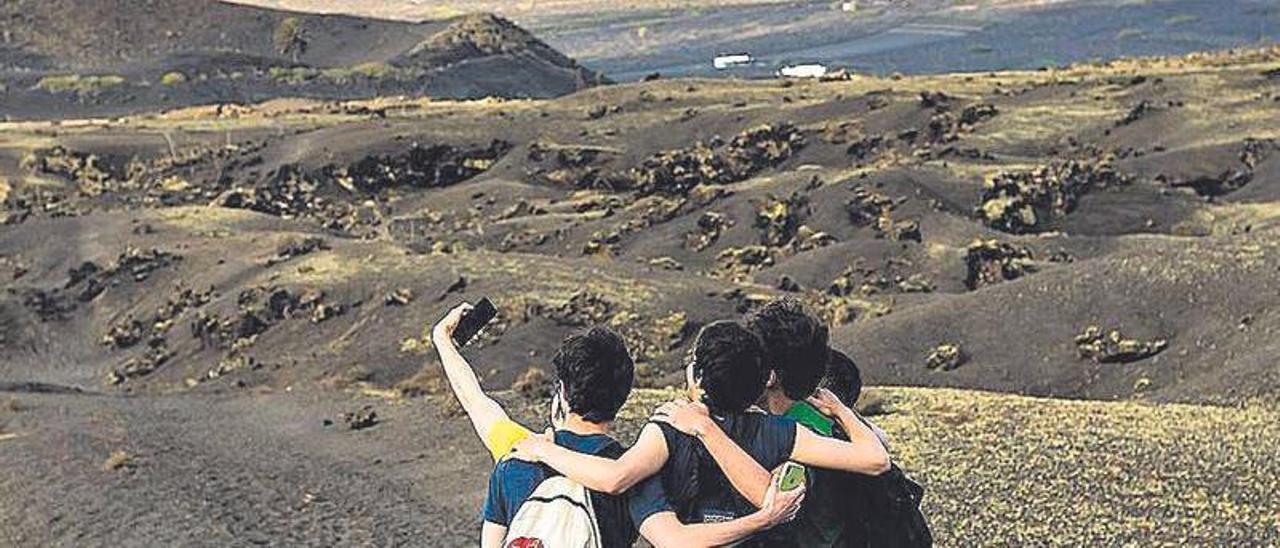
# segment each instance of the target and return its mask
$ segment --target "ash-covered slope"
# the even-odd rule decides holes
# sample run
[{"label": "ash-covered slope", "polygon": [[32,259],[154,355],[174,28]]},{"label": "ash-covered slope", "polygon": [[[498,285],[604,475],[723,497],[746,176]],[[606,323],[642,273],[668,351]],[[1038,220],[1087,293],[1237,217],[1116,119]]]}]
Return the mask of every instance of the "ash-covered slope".
[{"label": "ash-covered slope", "polygon": [[307,45],[295,60],[314,66],[342,65],[385,60],[416,45],[447,25],[442,22],[416,24],[340,15],[313,15],[204,0],[111,0],[87,2],[76,0],[17,0],[0,7],[8,37],[8,53],[21,52],[26,56],[44,59],[44,66],[24,66],[10,58],[3,64],[75,71],[110,71],[121,66],[154,64],[174,56],[223,53],[263,59],[293,60],[292,51],[282,54],[275,39],[280,24],[291,17],[300,23]]},{"label": "ash-covered slope", "polygon": [[5,39],[0,45],[0,92],[5,98],[4,116],[26,118],[112,114],[203,103],[259,101],[279,96],[303,96],[339,99],[394,94],[422,94],[440,97],[551,97],[600,83],[602,79],[507,20],[483,13],[446,20],[417,23],[346,16],[297,13],[207,0],[169,0],[85,2],[21,0],[0,5],[0,20],[5,21]]},{"label": "ash-covered slope", "polygon": [[410,392],[441,387],[415,374],[430,355],[420,331],[456,300],[489,295],[502,308],[502,320],[475,353],[488,383],[505,387],[530,368],[547,368],[547,352],[566,331],[605,322],[623,332],[643,363],[641,384],[678,383],[681,351],[701,323],[747,311],[764,299],[787,295],[804,300],[834,325],[834,340],[864,366],[869,382],[973,388],[1051,396],[1233,402],[1280,395],[1274,366],[1280,221],[1277,199],[1280,51],[1275,48],[1032,72],[819,82],[665,80],[592,89],[553,100],[444,102],[398,99],[208,107],[109,123],[14,126],[0,154],[7,227],[0,235],[0,273],[11,271],[0,297],[0,378],[140,391],[363,381]]}]

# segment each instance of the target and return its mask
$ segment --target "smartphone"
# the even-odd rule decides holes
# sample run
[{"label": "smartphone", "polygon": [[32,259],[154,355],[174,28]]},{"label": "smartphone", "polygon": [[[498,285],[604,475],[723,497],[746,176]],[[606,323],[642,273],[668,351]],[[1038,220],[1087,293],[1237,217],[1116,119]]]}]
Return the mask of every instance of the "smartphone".
[{"label": "smartphone", "polygon": [[453,340],[459,346],[464,346],[486,325],[495,317],[497,312],[492,302],[486,297],[477,302],[472,309],[465,313],[453,333]]},{"label": "smartphone", "polygon": [[778,485],[779,490],[784,492],[791,491],[806,484],[806,471],[805,466],[788,461],[783,466]]}]

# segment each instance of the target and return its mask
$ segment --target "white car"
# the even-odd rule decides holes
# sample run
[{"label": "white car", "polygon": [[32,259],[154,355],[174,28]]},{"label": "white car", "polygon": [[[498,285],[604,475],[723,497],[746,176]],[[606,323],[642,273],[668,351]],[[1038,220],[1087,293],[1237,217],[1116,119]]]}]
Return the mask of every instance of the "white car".
[{"label": "white car", "polygon": [[825,76],[829,69],[824,65],[817,63],[807,63],[805,64],[794,64],[781,67],[778,71],[778,76],[789,78],[819,78]]},{"label": "white car", "polygon": [[717,56],[713,60],[713,65],[716,70],[724,70],[736,66],[742,66],[749,65],[753,60],[752,56],[747,53],[737,53],[733,54],[725,54]]}]

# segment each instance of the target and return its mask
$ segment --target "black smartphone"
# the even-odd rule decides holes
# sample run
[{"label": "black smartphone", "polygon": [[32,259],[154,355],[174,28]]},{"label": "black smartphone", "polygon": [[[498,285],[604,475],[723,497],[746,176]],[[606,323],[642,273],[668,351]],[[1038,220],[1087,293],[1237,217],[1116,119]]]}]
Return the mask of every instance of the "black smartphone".
[{"label": "black smartphone", "polygon": [[495,317],[497,312],[492,302],[486,297],[477,302],[472,309],[465,313],[453,333],[453,339],[458,346],[464,346],[486,325]]}]

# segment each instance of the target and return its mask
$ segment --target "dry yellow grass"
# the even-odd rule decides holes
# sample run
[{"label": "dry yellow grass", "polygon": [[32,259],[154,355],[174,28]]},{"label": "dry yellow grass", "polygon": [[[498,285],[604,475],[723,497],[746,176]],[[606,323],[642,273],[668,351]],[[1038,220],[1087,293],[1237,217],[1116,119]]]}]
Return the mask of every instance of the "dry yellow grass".
[{"label": "dry yellow grass", "polygon": [[[863,395],[865,400],[877,399],[888,414],[872,417],[891,437],[893,458],[927,488],[924,509],[940,546],[1268,546],[1280,541],[1280,465],[1273,454],[1280,443],[1280,409],[1258,405],[1245,408],[1046,399],[962,390],[915,388],[875,388]],[[681,393],[669,390],[636,390],[621,414],[616,430],[619,438],[629,444],[653,407]],[[540,426],[546,407],[539,402],[516,399],[527,424]]]},{"label": "dry yellow grass", "polygon": [[1275,410],[1258,407],[1238,409],[1183,405],[1150,405],[1139,402],[1109,403],[1040,399],[965,391],[900,388],[881,390],[892,401],[895,412],[878,420],[894,439],[894,455],[931,490],[925,505],[942,545],[1000,544],[1107,545],[1243,545],[1273,542],[1280,527],[1280,500],[1276,496],[1280,475],[1271,453],[1280,439],[1280,417]]}]

